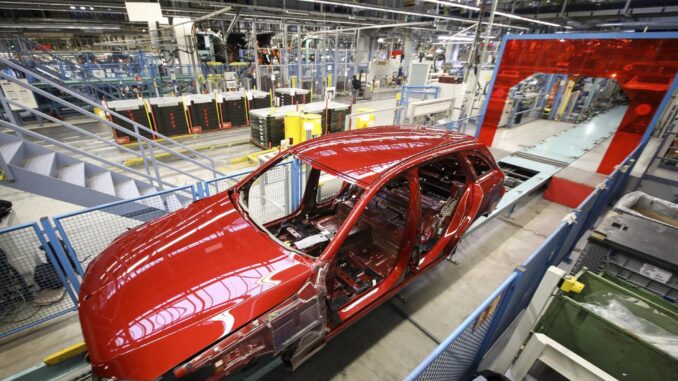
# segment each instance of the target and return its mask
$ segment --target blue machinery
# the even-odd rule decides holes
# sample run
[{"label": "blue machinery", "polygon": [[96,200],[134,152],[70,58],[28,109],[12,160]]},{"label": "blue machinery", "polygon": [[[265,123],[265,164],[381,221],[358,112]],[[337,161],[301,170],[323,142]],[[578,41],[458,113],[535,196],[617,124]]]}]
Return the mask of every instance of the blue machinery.
[{"label": "blue machinery", "polygon": [[[63,266],[65,273],[60,274],[69,286],[69,298],[59,304],[58,308],[48,314],[9,331],[1,332],[0,337],[19,332],[76,310],[80,276],[87,262],[104,249],[108,240],[92,240],[87,234],[83,235],[81,230],[105,224],[110,234],[110,240],[128,228],[183,207],[182,202],[170,201],[180,199],[190,201],[202,198],[225,190],[246,176],[250,172],[239,172],[188,186],[172,189],[133,199],[121,201],[55,217],[42,219],[39,223],[24,225],[0,231],[0,238],[13,235],[20,231],[33,237],[34,242],[59,242],[60,237],[64,245],[52,244],[53,251],[51,255],[61,263],[68,263],[69,258],[75,261],[76,267]],[[541,262],[536,271],[529,262],[525,266],[534,275],[513,274],[492,297],[483,303],[452,336],[454,345],[479,345],[470,352],[467,347],[462,347],[463,353],[479,353],[480,345],[487,346],[486,338],[497,333],[500,318],[506,319],[505,311],[513,294],[516,287],[528,287],[519,282],[533,282],[543,267]],[[561,167],[528,159],[536,157],[545,146],[563,146],[550,138],[521,153],[500,160],[500,165],[524,168],[534,173],[530,178],[509,190],[493,214],[476,222],[468,232],[475,230],[495,217],[512,210],[519,201],[543,185]],[[585,231],[585,222],[595,220],[595,213],[600,213],[611,199],[621,190],[629,174],[627,167],[622,167],[608,178],[606,189],[598,189],[587,202],[597,204],[595,209],[592,204],[576,211],[574,222],[565,223],[531,258],[541,258],[544,247],[550,250],[559,250],[558,256],[548,255],[549,258],[557,258],[568,253],[565,249]],[[57,367],[37,366],[14,376],[8,380],[32,380],[39,375],[78,371],[86,372],[89,366],[82,359],[69,361]],[[590,123],[606,126],[615,125],[623,110],[614,109],[594,120],[573,128],[569,137],[560,139],[580,140],[579,134],[591,129]],[[241,379],[256,380],[282,363],[280,359],[271,359],[249,369],[246,374],[240,375]],[[414,379],[444,365],[437,358],[447,356],[448,351],[446,347],[432,354],[434,359],[418,368],[410,378]],[[292,178],[292,199],[301,192],[301,169],[296,162],[282,164],[289,165]],[[615,131],[613,127],[599,132],[600,136],[592,139],[591,146]],[[500,308],[487,315],[487,306],[493,306],[495,297],[502,297]],[[452,367],[470,367],[477,358],[470,357]],[[132,216],[137,220],[132,226],[127,216]],[[583,154],[590,147],[582,147],[578,154]],[[485,320],[474,329],[481,316]],[[633,164],[631,156],[626,163]],[[139,215],[140,209],[146,213]]]}]

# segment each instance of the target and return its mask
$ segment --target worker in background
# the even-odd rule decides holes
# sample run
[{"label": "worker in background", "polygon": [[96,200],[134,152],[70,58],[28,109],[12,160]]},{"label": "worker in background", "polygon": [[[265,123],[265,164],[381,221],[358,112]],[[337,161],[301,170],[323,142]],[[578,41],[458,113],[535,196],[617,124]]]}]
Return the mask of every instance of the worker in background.
[{"label": "worker in background", "polygon": [[353,74],[352,81],[352,88],[353,98],[352,103],[356,103],[356,100],[359,92],[361,88],[361,81],[354,75]]}]

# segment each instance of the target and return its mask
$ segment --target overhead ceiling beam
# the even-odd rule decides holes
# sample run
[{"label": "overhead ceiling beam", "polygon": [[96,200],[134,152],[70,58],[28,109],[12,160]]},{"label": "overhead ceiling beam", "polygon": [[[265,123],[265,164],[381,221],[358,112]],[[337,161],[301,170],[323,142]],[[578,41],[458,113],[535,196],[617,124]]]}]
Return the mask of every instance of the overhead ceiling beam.
[{"label": "overhead ceiling beam", "polygon": [[[535,19],[521,16],[510,13],[498,11],[494,11],[494,15],[500,16],[511,19],[548,26],[561,28],[565,26],[559,24],[537,20]],[[456,8],[463,9],[475,12],[480,12],[481,8],[479,7],[462,4],[450,1],[434,0],[423,0],[424,2],[437,4]]]}]

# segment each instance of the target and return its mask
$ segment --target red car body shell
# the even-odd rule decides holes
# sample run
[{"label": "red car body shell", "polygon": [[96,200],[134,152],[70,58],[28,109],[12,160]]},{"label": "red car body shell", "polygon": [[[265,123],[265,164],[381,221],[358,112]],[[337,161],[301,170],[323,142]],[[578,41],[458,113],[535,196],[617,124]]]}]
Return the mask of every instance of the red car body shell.
[{"label": "red car body shell", "polygon": [[[82,282],[79,307],[80,319],[95,375],[134,380],[150,380],[158,377],[290,298],[310,279],[318,263],[329,263],[359,215],[358,211],[382,185],[399,173],[442,154],[472,151],[487,158],[494,166],[489,183],[502,184],[503,176],[485,147],[466,135],[411,126],[401,127],[380,127],[329,135],[295,146],[289,150],[315,167],[363,186],[366,192],[321,256],[314,259],[285,248],[274,241],[237,208],[237,192],[224,192],[196,202],[187,207],[140,226],[120,236],[90,264]],[[452,247],[475,218],[485,211],[480,209],[486,189],[472,176],[448,231],[418,268],[422,270],[443,258],[439,254]],[[347,320],[327,334],[329,338],[364,314],[410,281],[414,276],[401,283],[398,279],[380,284],[383,289],[351,306],[357,313],[343,312]],[[239,183],[243,184],[271,165],[266,164]],[[407,263],[399,263],[394,271],[402,272]]]}]

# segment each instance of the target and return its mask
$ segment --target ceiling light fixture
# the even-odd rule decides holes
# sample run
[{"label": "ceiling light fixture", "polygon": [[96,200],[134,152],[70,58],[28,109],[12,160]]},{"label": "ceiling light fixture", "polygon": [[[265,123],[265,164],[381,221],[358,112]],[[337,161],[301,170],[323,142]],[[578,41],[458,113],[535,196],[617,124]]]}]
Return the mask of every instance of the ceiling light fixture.
[{"label": "ceiling light fixture", "polygon": [[287,14],[296,15],[305,16],[309,16],[309,13],[297,11],[285,10],[286,15]]},{"label": "ceiling light fixture", "polygon": [[[562,25],[519,16],[509,13],[497,11],[496,10],[495,15],[501,16],[509,18],[538,24],[556,27],[563,27]],[[449,1],[433,0],[423,0],[424,2],[435,3],[441,5],[464,9],[473,11],[477,12],[481,11],[479,7],[470,6]]]},{"label": "ceiling light fixture", "polygon": [[[378,11],[391,13],[433,18],[438,19],[456,21],[468,24],[475,24],[475,21],[463,18],[438,15],[434,14],[429,14],[421,12],[416,12],[390,8],[366,5],[361,4],[338,2],[340,1],[316,0],[298,0],[301,2],[314,3],[328,5],[340,6],[357,9]],[[494,23],[494,25],[503,27],[527,30],[527,28],[516,26]],[[487,24],[487,22],[483,22],[483,24]]]}]

